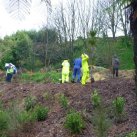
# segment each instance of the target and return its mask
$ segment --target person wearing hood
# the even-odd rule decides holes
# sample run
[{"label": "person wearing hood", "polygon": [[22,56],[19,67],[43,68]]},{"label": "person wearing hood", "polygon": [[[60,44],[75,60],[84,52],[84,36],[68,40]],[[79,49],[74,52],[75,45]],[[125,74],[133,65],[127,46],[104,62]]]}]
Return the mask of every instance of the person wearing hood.
[{"label": "person wearing hood", "polygon": [[70,68],[70,64],[68,60],[67,59],[63,61],[62,64],[62,83],[69,82],[69,76]]},{"label": "person wearing hood", "polygon": [[84,54],[81,55],[82,61],[82,81],[81,81],[83,86],[84,85],[85,85],[88,79],[90,74],[89,73],[89,67],[88,63],[89,57],[88,55],[84,53]]}]

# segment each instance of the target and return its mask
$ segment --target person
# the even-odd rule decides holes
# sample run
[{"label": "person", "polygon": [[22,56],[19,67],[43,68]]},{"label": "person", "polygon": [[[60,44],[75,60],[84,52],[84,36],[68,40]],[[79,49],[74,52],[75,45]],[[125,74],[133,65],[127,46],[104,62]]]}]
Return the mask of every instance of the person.
[{"label": "person", "polygon": [[77,77],[77,81],[75,82],[78,82],[79,83],[81,79],[81,72],[82,62],[81,58],[76,58],[74,61],[74,66],[73,70],[72,83],[73,81],[74,83]]},{"label": "person", "polygon": [[17,74],[17,69],[15,65],[11,63],[9,63],[11,66],[11,68],[12,66],[14,71],[13,74]]},{"label": "person", "polygon": [[62,83],[69,82],[69,76],[70,68],[70,64],[68,60],[67,59],[63,61],[62,64]]},{"label": "person", "polygon": [[10,63],[6,63],[5,65],[6,71],[6,80],[7,82],[11,82],[11,80],[13,76],[14,70],[11,64]]},{"label": "person", "polygon": [[89,77],[89,67],[88,63],[89,57],[88,55],[84,53],[84,54],[81,55],[82,61],[82,85],[85,85]]},{"label": "person", "polygon": [[113,79],[115,76],[118,77],[118,73],[120,64],[120,62],[117,56],[115,54],[113,58],[112,57],[112,61],[113,75]]}]

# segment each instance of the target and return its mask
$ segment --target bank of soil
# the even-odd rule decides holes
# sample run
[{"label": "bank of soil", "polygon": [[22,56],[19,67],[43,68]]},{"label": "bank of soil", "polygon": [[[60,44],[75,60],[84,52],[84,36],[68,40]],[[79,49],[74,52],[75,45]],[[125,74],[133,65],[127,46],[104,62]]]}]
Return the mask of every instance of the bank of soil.
[{"label": "bank of soil", "polygon": [[[111,124],[109,130],[108,137],[114,137],[121,136],[126,133],[132,131],[137,128],[137,107],[135,101],[135,92],[134,94],[135,89],[134,80],[131,78],[112,78],[107,80],[97,81],[92,84],[88,83],[87,85],[83,86],[80,84],[75,83],[55,84],[49,83],[45,84],[29,83],[14,83],[8,84],[4,83],[0,83],[0,99],[4,102],[5,106],[9,105],[13,101],[18,101],[18,105],[23,108],[23,102],[25,97],[29,95],[35,96],[37,98],[37,102],[40,103],[49,108],[49,112],[48,117],[45,121],[41,122],[35,122],[33,126],[31,124],[29,132],[20,131],[15,133],[12,137],[74,137],[71,133],[64,128],[64,122],[67,111],[61,107],[58,101],[58,95],[63,92],[68,99],[69,101],[69,106],[82,113],[86,122],[86,127],[81,134],[75,136],[78,137],[96,137],[93,124],[89,117],[92,119],[93,111],[94,109],[91,102],[91,94],[95,88],[97,89],[101,95],[105,106],[111,106],[112,102],[117,96],[121,96],[125,98],[126,102],[125,113],[126,111],[126,117],[124,121],[120,123],[116,123],[110,115]],[[45,95],[49,96],[45,98]]]}]

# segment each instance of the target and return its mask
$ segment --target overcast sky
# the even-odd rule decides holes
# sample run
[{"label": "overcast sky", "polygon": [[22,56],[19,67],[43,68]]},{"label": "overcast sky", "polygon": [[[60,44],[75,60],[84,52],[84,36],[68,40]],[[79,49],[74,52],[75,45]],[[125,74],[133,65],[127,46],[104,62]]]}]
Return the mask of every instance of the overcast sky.
[{"label": "overcast sky", "polygon": [[[5,8],[6,7],[5,4],[5,0],[0,0],[0,20],[1,18],[0,25],[0,36],[1,38],[5,36],[5,35],[9,35],[16,32],[18,30],[28,30],[35,29],[37,30],[41,28],[46,22],[46,9],[44,9],[43,5],[39,2],[42,0],[34,0],[32,1],[32,5],[30,13],[30,15],[27,15],[25,19],[21,21],[18,20],[13,18],[7,11]],[[57,2],[59,2],[59,0],[51,0],[53,6],[57,5]]]}]

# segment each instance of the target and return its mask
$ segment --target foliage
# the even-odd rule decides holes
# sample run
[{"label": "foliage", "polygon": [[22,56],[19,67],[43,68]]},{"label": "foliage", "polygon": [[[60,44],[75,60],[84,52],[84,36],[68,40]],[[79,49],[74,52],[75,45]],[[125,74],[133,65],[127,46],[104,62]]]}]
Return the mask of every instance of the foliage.
[{"label": "foliage", "polygon": [[34,110],[35,116],[38,121],[43,121],[47,118],[48,114],[48,110],[49,112],[48,108],[45,107],[41,105],[37,105],[39,106],[36,106]]},{"label": "foliage", "polygon": [[108,127],[109,129],[110,123],[110,122],[107,118],[107,116],[104,108],[102,106],[98,108],[97,108],[94,113],[94,118],[93,116],[94,121],[95,129],[97,137],[107,137]]},{"label": "foliage", "polygon": [[123,97],[117,97],[113,102],[114,112],[115,114],[117,119],[120,120],[124,112],[125,100]]},{"label": "foliage", "polygon": [[24,111],[20,112],[20,113],[17,118],[20,124],[23,125],[27,123],[34,122],[35,121],[35,117],[31,111],[27,112],[29,111]]},{"label": "foliage", "polygon": [[137,132],[135,131],[133,131],[129,133],[125,136],[128,137],[136,137],[137,136]]},{"label": "foliage", "polygon": [[71,132],[75,134],[80,133],[85,126],[84,127],[84,122],[81,115],[79,114],[81,113],[75,112],[69,112],[71,113],[67,114],[65,122],[65,127],[71,131]]},{"label": "foliage", "polygon": [[101,104],[101,98],[98,93],[97,90],[94,90],[92,94],[91,95],[91,100],[94,107],[99,107]]},{"label": "foliage", "polygon": [[[122,37],[120,37],[116,38],[116,41],[113,41],[112,38],[105,37],[103,38],[97,38],[96,56],[97,57],[96,60],[96,65],[98,66],[102,66],[107,68],[110,67],[111,62],[112,60],[112,56],[115,54],[119,57],[120,61],[120,69],[134,69],[133,54],[133,47],[131,46],[124,45],[126,44],[122,42],[124,38]],[[132,39],[129,36],[128,41],[129,39],[128,43],[131,45],[133,45]]]},{"label": "foliage", "polygon": [[[61,68],[61,63],[65,56],[64,51],[70,50],[70,46],[65,46],[64,43],[58,43],[57,36],[57,32],[53,29],[49,30],[45,28],[37,32],[35,31],[19,31],[15,34],[14,35],[5,37],[4,39],[0,41],[0,68],[4,70],[4,66],[5,62],[11,62],[17,66],[17,67],[21,67],[20,66],[29,70],[38,70],[45,65],[45,49],[47,37],[47,31],[48,31],[48,40],[49,44],[48,49],[48,56],[46,61],[49,68],[49,63],[53,68],[57,68],[57,69]],[[87,43],[86,52],[88,52],[90,59],[92,58],[92,60],[91,64],[95,62],[95,65],[106,67],[110,67],[110,64],[112,57],[113,54],[117,54],[120,60],[120,69],[132,69],[134,68],[133,57],[133,43],[131,37],[119,37],[114,41],[112,38],[106,37],[101,38],[93,37],[95,33],[96,32],[92,31],[89,33],[89,37],[84,41]],[[83,39],[81,37],[74,41],[74,52],[73,56],[75,57],[79,57],[84,50],[85,49]],[[70,62],[72,63],[74,58],[72,58],[70,53],[68,53],[70,58]],[[37,81],[41,81],[42,77],[37,80]],[[43,80],[44,82],[44,77]]]},{"label": "foliage", "polygon": [[25,99],[24,106],[25,106],[25,110],[28,111],[34,108],[36,104],[36,100],[35,97],[29,96],[28,95]]},{"label": "foliage", "polygon": [[67,107],[68,109],[68,101],[67,96],[66,98],[64,94],[61,94],[59,98],[59,101],[62,107],[66,109]]},{"label": "foliage", "polygon": [[8,124],[9,120],[9,116],[7,112],[3,110],[0,110],[0,136],[4,135],[5,131],[9,129],[9,122]]}]

